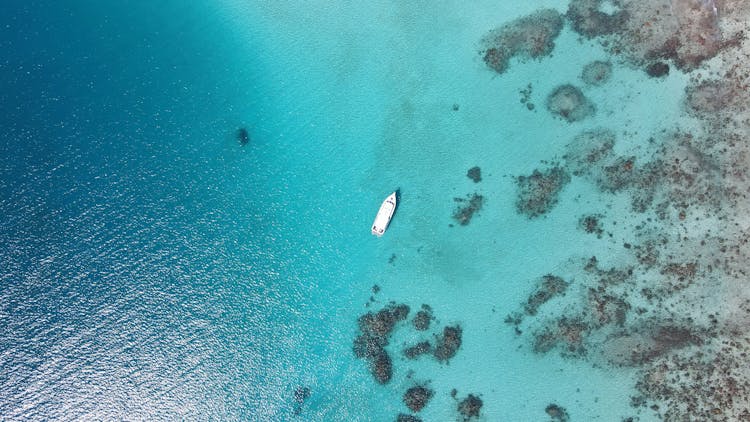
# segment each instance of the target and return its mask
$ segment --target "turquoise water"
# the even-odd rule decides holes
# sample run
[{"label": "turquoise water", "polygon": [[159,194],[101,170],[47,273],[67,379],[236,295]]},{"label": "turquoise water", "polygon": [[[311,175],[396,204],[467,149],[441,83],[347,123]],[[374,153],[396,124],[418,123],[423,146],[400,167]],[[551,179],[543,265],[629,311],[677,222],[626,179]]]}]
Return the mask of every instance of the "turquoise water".
[{"label": "turquoise water", "polygon": [[[610,266],[621,260],[608,238],[598,239],[576,228],[581,213],[606,212],[610,221],[632,218],[588,183],[575,179],[562,192],[557,207],[545,218],[531,220],[515,212],[516,176],[530,174],[544,160],[562,160],[567,142],[582,130],[605,126],[618,133],[617,153],[650,152],[649,136],[660,131],[694,124],[681,114],[680,96],[689,78],[677,71],[660,80],[615,61],[612,81],[584,92],[597,106],[596,116],[574,125],[552,117],[544,108],[546,94],[562,83],[582,84],[578,78],[585,63],[611,58],[599,44],[582,40],[566,26],[551,57],[539,61],[513,62],[507,74],[497,75],[483,64],[478,41],[492,28],[545,6],[565,11],[568,2],[544,1],[516,4],[481,1],[468,8],[461,2],[304,2],[136,2],[127,5],[82,1],[10,1],[0,31],[5,57],[0,66],[3,140],[0,153],[1,268],[0,411],[3,419],[161,419],[386,421],[408,411],[400,398],[414,382],[428,382],[436,395],[418,416],[428,421],[459,418],[451,393],[482,395],[481,420],[546,420],[545,407],[553,402],[566,408],[573,420],[618,420],[638,414],[641,421],[656,419],[654,412],[631,408],[636,371],[532,352],[528,340],[503,321],[519,309],[542,274],[573,274],[571,260],[593,256]],[[394,372],[390,383],[379,386],[352,350],[359,315],[392,302],[431,306],[437,320],[426,334],[399,325],[390,343]],[[403,346],[429,337],[451,323],[463,327],[462,348],[447,364],[426,357],[412,362],[396,353]],[[383,197],[400,187],[401,203],[386,236],[376,239],[368,227]],[[466,227],[452,220],[457,198],[476,192],[485,197],[485,206]],[[465,174],[473,166],[481,166],[483,180],[475,185]],[[248,128],[251,142],[242,147],[235,136],[240,127]],[[518,100],[529,83],[533,112]],[[297,404],[294,390],[309,387],[309,398]],[[546,306],[562,309],[567,303],[561,299]]]}]

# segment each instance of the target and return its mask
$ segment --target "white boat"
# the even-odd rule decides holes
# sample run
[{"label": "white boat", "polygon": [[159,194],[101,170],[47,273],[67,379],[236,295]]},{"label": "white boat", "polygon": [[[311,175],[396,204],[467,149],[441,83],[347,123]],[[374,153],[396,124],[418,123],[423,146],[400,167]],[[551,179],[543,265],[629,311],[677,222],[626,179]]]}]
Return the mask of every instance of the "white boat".
[{"label": "white boat", "polygon": [[392,192],[382,203],[373,223],[371,231],[373,235],[375,235],[379,237],[383,235],[390,222],[396,207],[396,192]]}]

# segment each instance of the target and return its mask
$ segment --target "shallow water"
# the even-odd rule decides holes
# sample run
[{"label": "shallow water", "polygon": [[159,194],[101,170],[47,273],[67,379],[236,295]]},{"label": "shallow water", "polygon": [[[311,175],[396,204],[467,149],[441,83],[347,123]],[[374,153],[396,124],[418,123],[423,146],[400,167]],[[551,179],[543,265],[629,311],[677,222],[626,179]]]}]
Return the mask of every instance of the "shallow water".
[{"label": "shallow water", "polygon": [[[5,327],[0,343],[0,415],[8,419],[100,419],[393,420],[409,412],[401,397],[413,384],[428,385],[435,394],[418,416],[425,420],[458,420],[457,402],[472,393],[484,401],[478,420],[543,420],[549,404],[561,405],[573,420],[660,420],[664,411],[633,404],[632,398],[645,396],[634,388],[650,365],[611,365],[609,336],[640,333],[636,308],[655,316],[657,306],[637,293],[654,273],[637,265],[629,245],[646,244],[639,225],[663,227],[656,205],[636,214],[630,207],[630,188],[612,194],[593,176],[572,175],[548,210],[532,218],[517,209],[518,177],[567,163],[568,143],[583,131],[606,127],[617,136],[611,154],[634,157],[638,169],[660,150],[665,133],[701,131],[702,120],[685,112],[684,91],[694,77],[673,67],[665,77],[654,77],[594,39],[587,39],[565,24],[549,57],[511,61],[502,75],[484,64],[481,41],[490,31],[545,7],[565,13],[567,1],[514,4],[443,2],[439,6],[383,0],[354,5],[346,2],[191,2],[112,4],[11,0],[0,33],[8,57],[0,65],[0,99],[6,106],[0,155],[0,326]],[[534,352],[534,337],[562,316],[578,316],[596,276],[581,269],[593,254],[601,269],[635,267],[635,280],[615,288],[629,303],[628,325],[591,329],[586,356],[571,356],[562,345],[547,353]],[[435,315],[428,331],[415,330],[408,320],[397,323],[385,349],[393,360],[393,378],[380,386],[352,350],[360,314],[379,310],[392,301],[411,306],[410,318],[425,303]],[[410,361],[399,350],[424,339],[433,342],[446,326],[461,325],[463,343],[446,363],[426,356]],[[548,96],[558,85],[577,85],[597,111],[572,123],[547,111]],[[514,326],[505,319],[522,313],[541,276],[551,273],[565,278],[570,287]],[[369,235],[369,224],[382,199],[398,187],[402,198],[387,234],[379,239]],[[597,86],[580,79],[583,67],[596,59],[612,63],[612,78]],[[475,193],[485,198],[466,226],[451,217]],[[585,233],[578,220],[592,214],[601,215],[602,236]],[[482,181],[474,183],[466,171],[479,165]],[[704,230],[722,227],[715,219],[696,223]]]}]

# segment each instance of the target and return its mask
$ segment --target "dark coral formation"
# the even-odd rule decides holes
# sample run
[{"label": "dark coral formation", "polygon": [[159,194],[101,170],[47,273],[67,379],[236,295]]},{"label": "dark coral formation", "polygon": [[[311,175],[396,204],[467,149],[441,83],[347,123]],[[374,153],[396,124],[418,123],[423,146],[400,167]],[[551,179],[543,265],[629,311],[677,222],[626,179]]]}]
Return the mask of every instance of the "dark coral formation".
[{"label": "dark coral formation", "polygon": [[554,115],[559,117],[570,123],[581,121],[595,114],[595,106],[588,99],[578,87],[570,84],[563,84],[554,89],[547,98],[546,105],[548,111]]},{"label": "dark coral formation", "polygon": [[549,274],[542,277],[538,287],[533,294],[529,296],[524,306],[524,310],[527,315],[536,315],[539,307],[556,296],[564,295],[568,287],[568,283],[560,277],[550,274]]},{"label": "dark coral formation", "polygon": [[432,344],[428,341],[422,341],[412,346],[405,348],[403,351],[404,356],[410,359],[415,359],[423,355],[430,354],[432,353]]},{"label": "dark coral formation", "polygon": [[426,405],[434,395],[434,391],[423,385],[418,385],[408,389],[403,396],[403,402],[412,412],[420,412]]},{"label": "dark coral formation", "polygon": [[468,199],[458,198],[454,198],[454,201],[466,204],[458,207],[454,212],[452,217],[462,226],[468,225],[471,221],[475,213],[478,213],[482,208],[484,204],[484,197],[476,193],[468,196]]},{"label": "dark coral formation", "polygon": [[554,48],[554,41],[560,33],[563,27],[563,18],[557,11],[550,9],[543,9],[532,14],[515,20],[489,33],[482,41],[483,50],[481,54],[486,65],[498,73],[504,73],[510,65],[511,58],[516,57],[522,60],[527,59],[539,59],[550,54]]},{"label": "dark coral formation", "polygon": [[398,322],[405,320],[409,312],[409,307],[405,305],[390,304],[376,313],[369,312],[359,317],[358,323],[361,333],[354,341],[353,351],[357,357],[366,359],[370,366],[370,371],[378,383],[384,384],[391,380],[392,372],[392,361],[384,346],[388,345],[391,333]]},{"label": "dark coral formation", "polygon": [[651,77],[658,78],[663,77],[668,75],[670,69],[668,64],[660,61],[657,61],[646,66],[646,73]]},{"label": "dark coral formation", "polygon": [[309,387],[304,386],[302,387],[297,387],[294,391],[294,414],[299,416],[302,412],[304,403],[310,397],[311,391]]},{"label": "dark coral formation", "polygon": [[589,130],[582,132],[573,139],[566,147],[566,152],[563,157],[567,166],[573,175],[580,176],[588,174],[600,163],[609,158],[615,145],[615,135],[610,129],[598,128],[597,129]]},{"label": "dark coral formation", "polygon": [[431,306],[423,304],[420,311],[417,312],[412,320],[412,323],[415,329],[420,331],[424,331],[429,329],[432,318],[433,319]]},{"label": "dark coral formation", "polygon": [[566,409],[556,404],[550,404],[545,408],[545,412],[549,415],[552,421],[563,422],[567,422],[570,420],[569,415]]},{"label": "dark coral formation", "polygon": [[248,144],[250,140],[250,136],[249,131],[245,128],[244,127],[237,130],[236,137],[241,146],[244,146]]},{"label": "dark coral formation", "polygon": [[416,416],[400,413],[397,417],[396,422],[422,422],[422,420]]},{"label": "dark coral formation", "polygon": [[461,345],[462,341],[462,328],[458,325],[454,326],[449,326],[445,327],[441,336],[437,336],[436,345],[433,354],[436,360],[443,362],[447,361],[454,357]]},{"label": "dark coral formation", "polygon": [[585,232],[591,234],[596,234],[600,239],[604,231],[601,225],[601,221],[604,215],[598,214],[589,214],[581,217],[578,224],[579,228]]},{"label": "dark coral formation", "polygon": [[478,397],[470,393],[465,399],[461,400],[458,404],[458,411],[463,418],[464,421],[468,421],[474,418],[479,418],[481,409],[483,405],[482,400]]},{"label": "dark coral formation", "polygon": [[474,166],[467,171],[467,177],[469,178],[476,183],[480,182],[482,180],[480,167],[476,166]]},{"label": "dark coral formation", "polygon": [[557,204],[559,194],[567,183],[570,181],[570,176],[562,167],[556,166],[542,172],[535,170],[530,176],[521,176],[517,177],[518,195],[516,202],[516,209],[519,213],[531,218],[537,217],[547,213]]},{"label": "dark coral formation", "polygon": [[410,310],[408,306],[404,304],[390,304],[376,313],[369,312],[361,316],[358,320],[358,325],[363,334],[369,336],[379,339],[387,339],[390,334],[397,323],[404,320],[408,315]]},{"label": "dark coral formation", "polygon": [[594,61],[583,67],[581,78],[585,84],[597,86],[608,82],[612,74],[612,64],[607,61]]},{"label": "dark coral formation", "polygon": [[592,38],[600,36],[612,34],[622,30],[628,18],[628,12],[622,9],[619,1],[612,1],[612,4],[619,9],[612,13],[608,13],[602,9],[604,0],[571,0],[566,16],[570,22],[574,31],[587,38]]}]

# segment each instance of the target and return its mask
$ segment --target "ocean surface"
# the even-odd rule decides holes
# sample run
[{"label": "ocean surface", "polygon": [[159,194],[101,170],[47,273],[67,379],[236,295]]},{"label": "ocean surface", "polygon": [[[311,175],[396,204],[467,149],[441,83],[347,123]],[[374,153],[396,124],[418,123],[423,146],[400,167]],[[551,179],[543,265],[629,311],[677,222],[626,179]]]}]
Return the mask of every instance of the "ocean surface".
[{"label": "ocean surface", "polygon": [[[480,40],[491,30],[544,7],[566,12],[568,1],[498,2],[348,1],[87,1],[5,0],[0,21],[0,129],[0,420],[135,420],[392,421],[400,414],[412,414],[401,399],[411,385],[428,385],[435,395],[417,416],[426,421],[464,420],[456,404],[470,393],[482,399],[479,421],[560,420],[544,409],[555,403],[575,421],[659,420],[655,410],[632,407],[638,370],[534,351],[532,341],[505,320],[520,311],[542,275],[555,273],[572,282],[570,292],[541,306],[539,319],[569,305],[565,300],[577,296],[573,263],[596,256],[602,268],[619,265],[631,209],[576,177],[563,188],[554,209],[535,219],[516,211],[517,177],[563,162],[568,142],[583,130],[605,127],[619,135],[614,151],[647,155],[654,149],[652,135],[696,124],[682,113],[682,94],[690,78],[678,70],[658,79],[613,58],[602,45],[577,35],[566,23],[550,55],[539,60],[512,60],[508,71],[498,75],[482,61]],[[409,305],[412,315],[427,303],[435,316],[428,331],[415,331],[408,320],[398,323],[387,347],[393,362],[392,379],[380,385],[353,351],[360,315],[382,309],[392,302]],[[605,85],[584,87],[597,113],[572,124],[546,111],[547,93],[565,82],[583,87],[580,70],[593,60],[612,61],[612,77]],[[440,338],[444,325],[462,327],[461,348],[446,362],[426,356],[410,361],[398,351],[408,344]],[[368,228],[383,198],[398,188],[401,203],[384,237],[372,237]],[[581,230],[578,220],[586,213],[606,213],[607,233],[599,237]],[[482,206],[465,226],[452,216],[471,194],[482,195]],[[466,171],[479,166],[483,180],[474,183]]]}]

